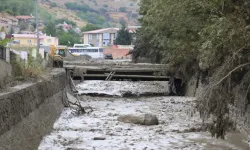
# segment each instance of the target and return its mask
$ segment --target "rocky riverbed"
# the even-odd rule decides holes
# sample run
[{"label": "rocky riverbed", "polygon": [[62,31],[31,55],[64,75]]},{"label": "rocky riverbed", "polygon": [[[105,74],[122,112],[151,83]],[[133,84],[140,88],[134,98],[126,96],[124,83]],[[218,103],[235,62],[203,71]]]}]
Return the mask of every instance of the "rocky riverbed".
[{"label": "rocky riverbed", "polygon": [[[54,131],[43,139],[38,150],[122,150],[164,150],[168,149],[193,150],[243,150],[248,149],[246,137],[237,133],[229,133],[225,141],[220,139],[212,138],[210,134],[203,129],[201,125],[202,123],[198,113],[194,110],[195,102],[195,98],[187,97],[170,97],[166,96],[154,97],[132,97],[128,98],[118,97],[99,97],[81,96],[81,102],[83,106],[90,106],[94,109],[91,113],[79,116],[75,115],[71,109],[65,109],[61,116],[54,125]],[[129,123],[125,123],[118,120],[119,116],[132,114],[139,116],[145,114],[150,114],[155,115],[158,119],[158,125],[147,126],[138,124]]]}]

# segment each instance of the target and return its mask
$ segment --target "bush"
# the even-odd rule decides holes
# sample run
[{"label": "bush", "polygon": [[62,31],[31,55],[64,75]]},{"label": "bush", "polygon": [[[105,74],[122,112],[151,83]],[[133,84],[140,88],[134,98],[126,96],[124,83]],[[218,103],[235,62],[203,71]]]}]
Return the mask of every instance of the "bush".
[{"label": "bush", "polygon": [[25,80],[30,78],[34,78],[39,79],[43,73],[44,73],[45,69],[43,65],[43,59],[40,54],[35,60],[32,56],[29,55],[28,58],[28,62],[26,65],[24,62],[20,61],[14,57],[16,57],[16,55],[14,54],[12,54],[11,64],[13,69],[13,77],[16,79],[21,80]]},{"label": "bush", "polygon": [[53,2],[51,2],[50,5],[52,7],[57,7],[57,3]]}]

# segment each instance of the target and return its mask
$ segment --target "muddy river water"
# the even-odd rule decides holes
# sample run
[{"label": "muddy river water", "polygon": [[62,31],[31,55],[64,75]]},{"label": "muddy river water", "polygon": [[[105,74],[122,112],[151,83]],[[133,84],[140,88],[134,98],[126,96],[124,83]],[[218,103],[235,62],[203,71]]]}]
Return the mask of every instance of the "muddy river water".
[{"label": "muddy river water", "polygon": [[[60,118],[55,122],[53,132],[50,134],[44,137],[39,146],[39,150],[170,150],[172,149],[189,150],[248,150],[247,137],[239,133],[230,133],[226,136],[226,140],[222,140],[211,137],[209,133],[202,130],[202,122],[199,116],[198,112],[194,111],[195,102],[195,98],[189,97],[149,96],[151,97],[140,96],[127,98],[121,97],[116,93],[116,97],[94,96],[96,97],[86,96],[81,96],[81,103],[85,106],[91,106],[94,111],[88,114],[76,116],[71,109],[65,109],[62,113]],[[122,123],[117,120],[118,116],[125,114],[144,114],[146,113],[155,114],[159,120],[159,125],[149,126],[138,125],[127,123]],[[111,85],[103,84],[99,82],[95,84],[92,82],[85,82],[78,86],[82,93],[86,93],[87,90],[95,87],[96,92],[98,92],[98,88],[110,94],[115,88],[116,92],[123,91],[124,93],[124,85],[117,86],[112,88]],[[154,83],[151,88],[158,91],[157,88],[162,89],[163,87]],[[146,91],[142,87],[138,87],[137,94],[141,91]],[[136,89],[137,85],[132,83],[128,83]],[[100,138],[103,140],[95,140],[95,138]],[[104,87],[97,87],[105,85]],[[105,91],[106,86],[108,90]]]}]

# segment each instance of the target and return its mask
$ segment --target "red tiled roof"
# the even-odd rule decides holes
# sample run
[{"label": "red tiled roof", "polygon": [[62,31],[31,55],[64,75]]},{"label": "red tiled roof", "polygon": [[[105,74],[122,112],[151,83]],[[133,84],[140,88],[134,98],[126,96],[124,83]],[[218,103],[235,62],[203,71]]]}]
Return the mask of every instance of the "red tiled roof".
[{"label": "red tiled roof", "polygon": [[[13,34],[14,37],[19,38],[37,38],[37,35],[35,34]],[[39,37],[40,39],[44,39],[45,36],[44,35],[40,35]]]},{"label": "red tiled roof", "polygon": [[95,33],[93,34],[98,33],[102,33],[108,30],[117,30],[118,32],[119,28],[103,28],[105,29],[92,30],[92,31],[83,32],[84,34],[91,33]]}]

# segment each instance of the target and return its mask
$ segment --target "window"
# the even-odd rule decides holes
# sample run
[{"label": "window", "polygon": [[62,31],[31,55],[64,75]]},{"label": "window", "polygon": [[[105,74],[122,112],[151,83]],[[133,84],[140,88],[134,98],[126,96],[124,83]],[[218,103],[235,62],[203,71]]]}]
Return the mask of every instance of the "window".
[{"label": "window", "polygon": [[27,40],[27,43],[31,43],[31,40]]},{"label": "window", "polygon": [[103,52],[103,49],[99,49],[99,52]]},{"label": "window", "polygon": [[110,34],[108,33],[103,33],[103,39],[110,39]]},{"label": "window", "polygon": [[88,39],[91,40],[92,40],[92,34],[88,34]]},{"label": "window", "polygon": [[51,39],[47,39],[47,42],[50,43],[53,41]]},{"label": "window", "polygon": [[99,40],[99,34],[96,34],[96,39]]}]

